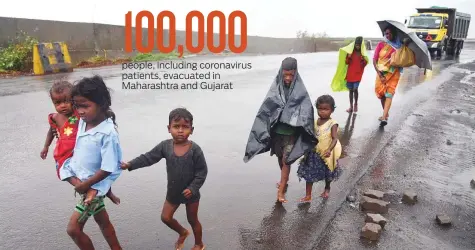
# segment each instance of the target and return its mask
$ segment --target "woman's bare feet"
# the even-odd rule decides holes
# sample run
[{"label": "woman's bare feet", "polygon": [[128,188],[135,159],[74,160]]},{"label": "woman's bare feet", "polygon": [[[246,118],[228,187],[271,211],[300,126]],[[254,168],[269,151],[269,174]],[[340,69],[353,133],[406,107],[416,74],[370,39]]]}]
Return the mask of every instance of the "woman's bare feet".
[{"label": "woman's bare feet", "polygon": [[387,123],[387,118],[385,118],[382,116],[377,119],[380,121],[380,125],[382,126],[386,126],[388,122]]},{"label": "woman's bare feet", "polygon": [[327,197],[328,199],[330,190],[325,189],[325,190],[321,195],[321,197],[326,199]]},{"label": "woman's bare feet", "polygon": [[288,201],[284,198],[286,197],[282,196],[278,198],[277,201],[281,203],[287,203]]},{"label": "woman's bare feet", "polygon": [[311,202],[312,199],[311,196],[306,196],[302,198],[298,201],[301,203],[306,203]]},{"label": "woman's bare feet", "polygon": [[181,233],[175,245],[176,250],[182,250],[184,247],[184,243],[186,239],[189,235],[190,234],[188,230],[186,230],[182,233]]},{"label": "woman's bare feet", "polygon": [[107,195],[107,196],[114,204],[119,205],[120,203],[120,198],[116,196],[116,195],[111,192],[110,191]]},{"label": "woman's bare feet", "polygon": [[194,245],[192,249],[190,250],[203,250],[207,247],[203,244],[199,245]]},{"label": "woman's bare feet", "polygon": [[282,203],[286,203],[288,202],[285,197],[285,194],[280,192],[280,189],[277,194],[277,201]]}]

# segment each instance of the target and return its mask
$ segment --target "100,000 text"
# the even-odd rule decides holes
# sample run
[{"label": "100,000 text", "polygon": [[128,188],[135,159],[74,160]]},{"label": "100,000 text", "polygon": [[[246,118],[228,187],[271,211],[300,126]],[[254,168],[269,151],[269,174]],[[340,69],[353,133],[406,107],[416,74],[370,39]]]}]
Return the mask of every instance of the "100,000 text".
[{"label": "100,000 text", "polygon": [[[157,19],[157,39],[155,44],[155,17],[150,11],[140,11],[135,18],[136,26],[135,39],[136,51],[143,53],[149,53],[153,51],[155,47],[162,53],[170,53],[177,49],[181,57],[183,54],[184,48],[182,44],[176,45],[176,18],[172,11],[163,11],[158,14]],[[207,28],[207,36],[206,42],[208,50],[213,53],[222,53],[226,47],[226,16],[220,11],[211,11],[206,18]],[[185,45],[188,52],[195,53],[199,53],[203,51],[205,44],[205,17],[200,11],[190,11],[186,17],[186,30]],[[240,11],[233,11],[228,18],[228,44],[229,50],[234,53],[241,53],[245,51],[247,46],[247,18],[244,12]],[[125,50],[129,53],[133,51],[132,42],[132,13],[130,10],[125,16]],[[193,38],[192,19],[196,17],[198,20],[198,39],[197,46],[193,46]],[[143,45],[142,36],[143,38],[142,19],[146,16],[148,23],[147,46]],[[240,17],[240,45],[236,47],[235,30],[235,18]],[[214,46],[214,18],[218,18],[219,22],[219,30],[218,34],[219,38],[218,45]],[[164,18],[168,18],[169,22],[168,35],[169,33],[168,45],[164,45]]]}]

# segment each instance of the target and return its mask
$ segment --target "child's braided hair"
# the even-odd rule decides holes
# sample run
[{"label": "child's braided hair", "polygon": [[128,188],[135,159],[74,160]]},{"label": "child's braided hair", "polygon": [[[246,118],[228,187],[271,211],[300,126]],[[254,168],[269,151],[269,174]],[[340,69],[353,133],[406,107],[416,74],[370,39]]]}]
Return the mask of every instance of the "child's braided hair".
[{"label": "child's braided hair", "polygon": [[81,79],[73,88],[71,93],[72,97],[77,96],[82,96],[86,98],[100,106],[102,110],[105,114],[107,118],[111,118],[115,126],[117,126],[116,121],[116,116],[110,107],[111,105],[111,100],[110,89],[106,85],[101,76],[95,75],[96,76]]}]

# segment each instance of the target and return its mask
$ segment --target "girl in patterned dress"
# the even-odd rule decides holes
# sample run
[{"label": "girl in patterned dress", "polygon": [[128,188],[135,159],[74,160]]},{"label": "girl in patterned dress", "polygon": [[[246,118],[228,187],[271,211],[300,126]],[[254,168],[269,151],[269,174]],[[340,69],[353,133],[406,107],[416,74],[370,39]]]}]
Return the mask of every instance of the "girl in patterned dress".
[{"label": "girl in patterned dress", "polygon": [[330,183],[341,175],[341,170],[338,164],[338,159],[340,158],[342,149],[337,135],[338,129],[338,123],[330,117],[335,108],[335,102],[332,96],[328,95],[323,95],[318,98],[316,102],[316,107],[318,112],[319,118],[315,123],[315,131],[318,139],[318,143],[314,150],[313,150],[302,159],[297,172],[299,179],[303,178],[306,182],[306,196],[301,199],[300,202],[310,202],[312,198],[312,191],[313,183],[325,180],[326,185],[321,197],[328,198],[330,190]]}]

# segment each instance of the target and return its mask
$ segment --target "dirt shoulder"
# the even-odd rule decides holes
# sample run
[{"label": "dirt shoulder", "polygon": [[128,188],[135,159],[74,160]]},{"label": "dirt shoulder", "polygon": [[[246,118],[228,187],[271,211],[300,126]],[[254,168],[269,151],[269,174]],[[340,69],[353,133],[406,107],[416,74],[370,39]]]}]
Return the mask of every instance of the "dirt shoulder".
[{"label": "dirt shoulder", "polygon": [[[358,182],[353,192],[358,200],[354,203],[345,202],[323,235],[315,249],[475,249],[475,225],[472,218],[475,213],[475,190],[470,188],[470,180],[474,177],[475,157],[475,147],[473,143],[475,136],[475,64],[471,63],[460,66],[451,80],[442,84],[431,99],[414,109],[397,134],[381,152],[366,175]],[[369,189],[373,189],[385,192],[396,191],[390,200],[388,213],[383,215],[388,221],[378,242],[369,242],[360,238],[360,232],[365,223],[365,213],[358,209],[358,203],[363,192]],[[414,206],[400,203],[403,191],[411,189],[417,193],[418,201]],[[445,214],[451,218],[452,226],[444,227],[437,224],[435,220],[437,214]]]}]

